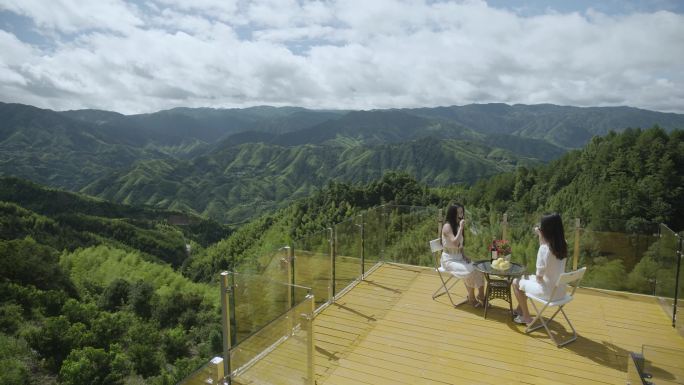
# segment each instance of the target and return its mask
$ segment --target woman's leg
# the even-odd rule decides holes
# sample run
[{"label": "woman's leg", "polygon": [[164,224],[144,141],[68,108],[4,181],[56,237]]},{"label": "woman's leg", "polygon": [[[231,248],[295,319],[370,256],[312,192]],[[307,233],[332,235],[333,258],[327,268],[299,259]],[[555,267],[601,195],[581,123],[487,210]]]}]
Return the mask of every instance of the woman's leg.
[{"label": "woman's leg", "polygon": [[478,270],[474,270],[471,274],[471,281],[470,279],[471,286],[476,287],[478,291],[477,300],[484,305],[485,296],[484,295],[484,274]]},{"label": "woman's leg", "polygon": [[477,299],[484,304],[485,299],[484,290],[484,285],[480,285],[478,288],[478,292]]},{"label": "woman's leg", "polygon": [[521,317],[524,322],[528,323],[532,321],[532,318],[529,311],[527,304],[527,298],[525,292],[519,289],[518,283],[519,283],[518,279],[515,279],[512,286],[513,288],[514,294],[518,302],[518,308],[516,308],[520,310]]},{"label": "woman's leg", "polygon": [[514,314],[517,315],[523,314],[522,313],[520,302],[521,302],[518,298],[518,294],[517,292],[519,280],[518,278],[515,278],[512,283],[513,292],[515,297],[518,301],[517,300],[518,304],[514,310]]},{"label": "woman's leg", "polygon": [[466,287],[468,294],[468,300],[471,305],[475,305],[477,302],[475,298],[474,289],[474,288],[468,285],[466,285]]}]

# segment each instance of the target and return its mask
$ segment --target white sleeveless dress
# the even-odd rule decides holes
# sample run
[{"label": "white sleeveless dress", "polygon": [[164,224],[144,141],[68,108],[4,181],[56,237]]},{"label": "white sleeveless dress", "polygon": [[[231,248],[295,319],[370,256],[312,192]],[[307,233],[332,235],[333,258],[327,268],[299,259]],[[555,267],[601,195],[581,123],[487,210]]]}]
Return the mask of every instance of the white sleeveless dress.
[{"label": "white sleeveless dress", "polygon": [[552,299],[550,298],[553,290],[561,274],[565,271],[565,267],[567,258],[560,260],[552,253],[548,245],[544,244],[539,246],[536,263],[536,275],[543,276],[543,283],[538,282],[535,276],[530,276],[526,279],[522,277],[519,281],[519,288],[523,291],[545,299],[558,300],[565,297],[567,285],[563,284],[557,289]]},{"label": "white sleeveless dress", "polygon": [[[460,247],[451,242],[442,235],[442,244],[444,248],[441,258],[441,267],[456,277],[464,280],[464,282],[467,287],[476,288],[483,286],[484,282],[483,274],[479,271],[475,269],[474,265],[465,261]],[[462,243],[462,235],[456,238],[458,243]]]}]

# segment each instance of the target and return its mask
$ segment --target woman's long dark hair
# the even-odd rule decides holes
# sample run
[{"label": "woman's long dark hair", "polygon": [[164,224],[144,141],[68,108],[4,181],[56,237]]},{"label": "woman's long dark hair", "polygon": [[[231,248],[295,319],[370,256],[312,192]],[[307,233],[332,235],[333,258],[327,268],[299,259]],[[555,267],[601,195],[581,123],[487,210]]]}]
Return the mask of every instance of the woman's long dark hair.
[{"label": "woman's long dark hair", "polygon": [[[460,204],[456,203],[448,207],[445,220],[449,223],[455,236],[458,232],[458,230],[461,218],[458,217],[458,209],[460,208],[464,216],[465,214],[465,208]],[[465,230],[463,233],[463,245],[465,242]]]},{"label": "woman's long dark hair", "polygon": [[553,213],[555,214],[546,215],[541,218],[540,230],[544,238],[548,243],[549,247],[554,255],[560,260],[561,260],[567,257],[568,247],[565,238],[563,223],[559,214]]}]

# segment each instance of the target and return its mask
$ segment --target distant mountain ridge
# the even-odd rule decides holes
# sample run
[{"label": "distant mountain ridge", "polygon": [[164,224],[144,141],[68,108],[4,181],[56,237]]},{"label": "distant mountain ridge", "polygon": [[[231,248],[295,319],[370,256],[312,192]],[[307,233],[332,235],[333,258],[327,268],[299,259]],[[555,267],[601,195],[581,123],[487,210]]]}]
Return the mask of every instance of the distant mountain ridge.
[{"label": "distant mountain ridge", "polygon": [[108,131],[101,126],[74,120],[54,111],[39,109],[31,106],[0,103],[0,175],[15,176],[54,186],[77,190],[91,180],[116,169],[126,168],[136,161],[142,159],[161,158],[166,155],[156,150],[134,146],[131,140]]},{"label": "distant mountain ridge", "polygon": [[658,112],[625,106],[613,107],[579,107],[548,104],[527,105],[521,104],[510,105],[499,103],[473,105],[411,109],[402,110],[418,115],[448,119],[479,132],[494,134],[507,134],[544,140],[565,148],[581,148],[594,136],[606,134],[610,131],[620,132],[627,128],[647,128],[657,125],[669,131],[676,128],[684,128],[684,114]]},{"label": "distant mountain ridge", "polygon": [[246,131],[253,131],[279,133],[309,127],[340,116],[343,112],[332,112],[308,110],[300,107],[279,107],[262,106],[240,109],[187,108],[182,107],[145,114],[126,115],[98,110],[75,110],[60,112],[65,116],[78,120],[105,126],[126,135],[130,135],[143,143],[156,142],[166,144],[178,144],[188,139],[194,139],[206,142],[212,142],[230,134]]},{"label": "distant mountain ridge", "polygon": [[657,124],[667,131],[684,126],[684,115],[662,113],[627,107],[607,107],[585,108],[550,105],[523,105],[485,104],[447,107],[358,111],[310,110],[298,107],[277,107],[263,106],[240,109],[176,108],[149,114],[127,115],[102,110],[80,110],[57,112],[19,104],[0,103],[0,176],[16,176],[51,186],[84,192],[119,202],[150,205],[157,208],[186,210],[228,222],[241,221],[260,211],[282,206],[292,199],[306,195],[332,180],[365,183],[393,170],[407,171],[420,181],[432,186],[457,183],[470,183],[522,165],[531,165],[556,159],[569,149],[584,146],[593,136],[636,126],[649,127]]},{"label": "distant mountain ridge", "polygon": [[382,116],[394,115],[395,122],[401,117],[406,123],[391,128],[405,127],[417,118],[436,119],[442,122],[448,122],[480,134],[489,135],[503,134],[544,140],[564,148],[581,148],[595,135],[604,135],[610,131],[619,132],[627,128],[646,128],[657,125],[668,131],[677,128],[684,128],[684,114],[666,113],[625,106],[611,107],[581,107],[546,104],[527,105],[519,104],[490,103],[459,106],[373,110],[361,111],[329,110],[312,110],[299,107],[281,107],[261,106],[241,109],[177,108],[148,114],[124,115],[113,112],[96,110],[76,110],[60,112],[66,116],[86,122],[103,124],[121,128],[126,126],[135,127],[176,139],[189,136],[206,141],[213,141],[230,135],[249,131],[279,134],[314,129],[317,125],[319,131],[339,120],[344,124],[356,123],[359,130],[377,128]]},{"label": "distant mountain ridge", "polygon": [[[262,142],[286,146],[294,146],[308,144],[352,143],[373,145],[377,144],[398,143],[426,137],[461,139],[477,141],[483,140],[485,136],[469,129],[445,120],[439,120],[417,116],[399,111],[375,110],[371,111],[352,111],[336,119],[323,122],[310,127],[274,135],[270,133],[254,131],[247,131],[229,136],[226,140],[225,145],[234,145],[249,142]],[[338,141],[341,137],[347,141]]]}]

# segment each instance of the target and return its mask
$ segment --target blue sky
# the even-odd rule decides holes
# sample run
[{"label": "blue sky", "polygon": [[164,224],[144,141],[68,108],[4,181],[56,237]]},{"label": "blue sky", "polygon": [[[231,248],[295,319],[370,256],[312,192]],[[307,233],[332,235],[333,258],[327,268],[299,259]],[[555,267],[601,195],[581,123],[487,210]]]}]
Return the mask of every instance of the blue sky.
[{"label": "blue sky", "polygon": [[316,1],[286,0],[97,0],[0,0],[0,101],[24,103],[52,109],[100,108],[127,113],[149,112],[178,106],[243,107],[254,105],[295,105],[313,108],[348,108],[361,109],[430,106],[493,102],[516,103],[550,103],[584,106],[626,105],[662,111],[684,112],[684,1],[538,1],[334,0]]}]

